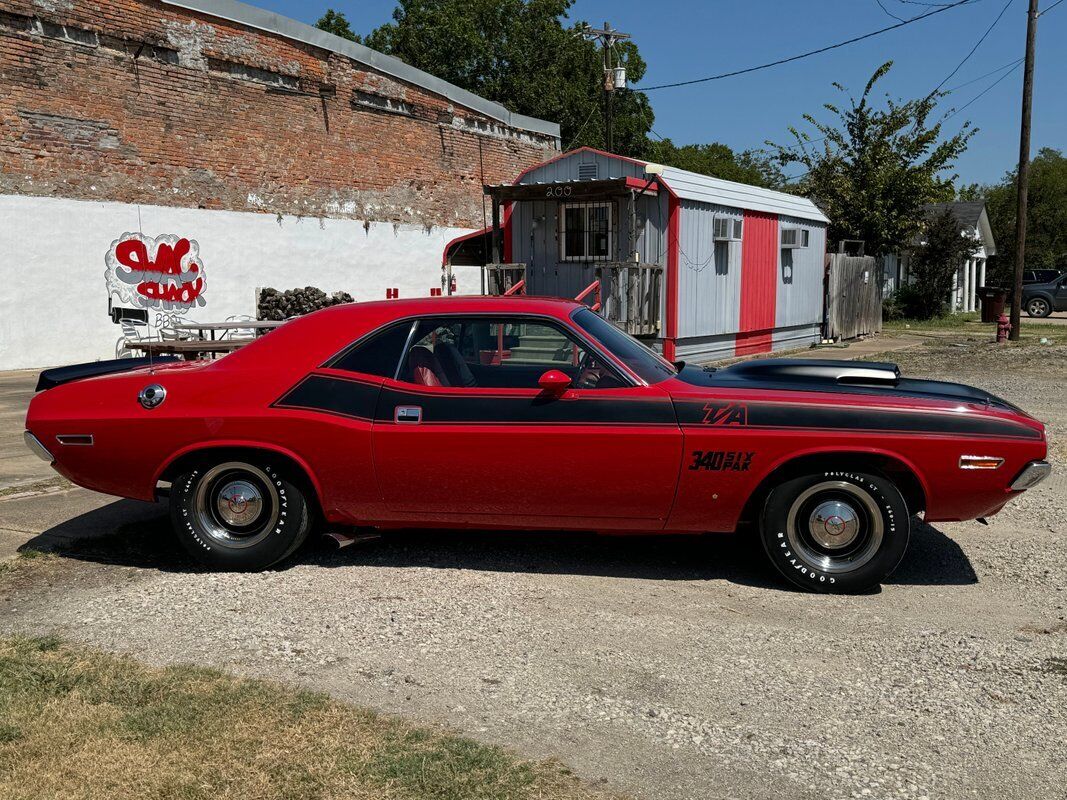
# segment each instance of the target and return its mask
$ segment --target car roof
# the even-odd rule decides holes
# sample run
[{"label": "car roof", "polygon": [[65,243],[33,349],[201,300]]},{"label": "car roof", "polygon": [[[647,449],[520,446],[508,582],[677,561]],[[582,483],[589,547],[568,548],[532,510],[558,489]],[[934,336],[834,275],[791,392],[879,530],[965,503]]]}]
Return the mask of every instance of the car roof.
[{"label": "car roof", "polygon": [[315,366],[367,334],[397,320],[414,317],[444,314],[478,314],[539,315],[564,320],[576,309],[585,306],[574,301],[557,298],[525,296],[486,296],[454,295],[450,297],[413,298],[349,303],[329,307],[289,321],[217,362],[230,367],[291,363]]}]

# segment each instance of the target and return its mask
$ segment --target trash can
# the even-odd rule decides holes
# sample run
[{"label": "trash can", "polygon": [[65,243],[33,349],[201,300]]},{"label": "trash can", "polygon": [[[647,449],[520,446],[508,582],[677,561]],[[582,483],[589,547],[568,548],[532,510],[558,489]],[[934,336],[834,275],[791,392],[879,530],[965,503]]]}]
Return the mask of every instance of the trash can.
[{"label": "trash can", "polygon": [[1008,291],[999,287],[990,287],[984,286],[977,289],[977,294],[981,302],[981,322],[986,323],[995,323],[1004,310]]}]

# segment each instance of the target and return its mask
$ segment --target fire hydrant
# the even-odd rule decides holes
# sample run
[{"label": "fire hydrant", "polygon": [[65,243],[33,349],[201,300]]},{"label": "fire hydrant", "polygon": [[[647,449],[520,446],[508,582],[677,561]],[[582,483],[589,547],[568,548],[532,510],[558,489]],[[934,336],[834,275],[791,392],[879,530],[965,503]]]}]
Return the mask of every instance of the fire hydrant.
[{"label": "fire hydrant", "polygon": [[1005,314],[1002,313],[997,320],[997,332],[996,341],[999,343],[1003,342],[1007,340],[1012,327],[1008,318]]}]

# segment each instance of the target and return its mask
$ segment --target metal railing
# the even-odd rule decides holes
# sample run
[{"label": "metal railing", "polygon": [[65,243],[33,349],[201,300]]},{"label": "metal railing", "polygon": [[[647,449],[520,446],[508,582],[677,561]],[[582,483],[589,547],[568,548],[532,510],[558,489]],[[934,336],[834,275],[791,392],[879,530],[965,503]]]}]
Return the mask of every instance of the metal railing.
[{"label": "metal railing", "polygon": [[601,280],[598,279],[593,282],[575,297],[575,301],[584,303],[585,299],[591,294],[595,293],[595,302],[589,306],[592,311],[598,311],[602,308],[601,291]]}]

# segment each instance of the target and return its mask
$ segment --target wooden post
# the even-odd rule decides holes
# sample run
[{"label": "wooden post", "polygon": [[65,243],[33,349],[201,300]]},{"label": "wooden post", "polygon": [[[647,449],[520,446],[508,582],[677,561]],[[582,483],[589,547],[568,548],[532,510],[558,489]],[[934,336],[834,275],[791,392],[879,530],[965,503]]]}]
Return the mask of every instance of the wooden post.
[{"label": "wooden post", "polygon": [[1010,317],[1011,327],[1009,338],[1014,341],[1019,340],[1021,316],[1021,301],[1025,260],[1026,220],[1028,187],[1033,78],[1035,54],[1036,26],[1038,14],[1038,0],[1029,0],[1021,118],[1020,141],[1020,151],[1017,175],[1017,209],[1014,287]]}]

